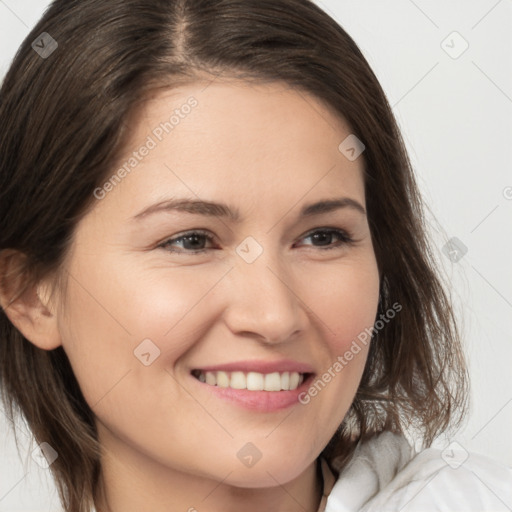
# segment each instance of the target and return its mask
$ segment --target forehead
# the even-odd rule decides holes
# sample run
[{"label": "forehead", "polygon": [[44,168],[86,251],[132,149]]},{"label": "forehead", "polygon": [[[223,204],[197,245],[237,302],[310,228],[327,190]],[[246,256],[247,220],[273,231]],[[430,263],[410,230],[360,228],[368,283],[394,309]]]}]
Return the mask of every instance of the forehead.
[{"label": "forehead", "polygon": [[129,196],[131,210],[172,195],[223,201],[229,195],[243,212],[243,204],[272,203],[293,204],[303,197],[309,201],[335,194],[333,187],[364,202],[363,157],[351,161],[340,152],[339,145],[352,132],[344,119],[315,97],[283,83],[250,83],[218,80],[211,82],[200,82],[156,93],[144,103],[129,123],[130,137],[113,173],[124,167],[122,180],[117,180],[107,197],[104,206],[117,196],[117,207]]},{"label": "forehead", "polygon": [[[151,131],[159,140],[162,136],[171,143],[182,136],[192,142],[191,137],[208,139],[218,145],[219,149],[232,148],[238,144],[244,144],[239,149],[264,151],[264,147],[253,146],[259,142],[266,143],[268,150],[285,146],[298,150],[316,144],[322,139],[325,145],[331,145],[331,149],[337,149],[340,135],[350,131],[347,123],[339,114],[319,99],[304,91],[281,82],[255,83],[217,80],[213,82],[192,84],[156,94],[149,98],[139,110],[138,120],[133,128],[133,139],[141,138]],[[173,126],[171,131],[165,129],[169,120]],[[193,108],[187,108],[187,103],[194,103]]]}]

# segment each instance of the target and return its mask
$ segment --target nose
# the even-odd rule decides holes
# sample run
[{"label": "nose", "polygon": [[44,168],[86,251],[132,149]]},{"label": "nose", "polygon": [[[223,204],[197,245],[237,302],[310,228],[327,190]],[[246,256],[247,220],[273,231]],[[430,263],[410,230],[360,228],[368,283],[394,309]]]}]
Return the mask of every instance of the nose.
[{"label": "nose", "polygon": [[225,322],[233,333],[240,336],[250,336],[265,344],[275,344],[288,342],[305,330],[308,319],[306,302],[300,297],[300,290],[296,290],[297,284],[290,269],[276,258],[264,257],[263,255],[254,262],[249,264],[243,261],[239,262],[229,275],[225,290],[229,295],[228,304],[224,314]]}]

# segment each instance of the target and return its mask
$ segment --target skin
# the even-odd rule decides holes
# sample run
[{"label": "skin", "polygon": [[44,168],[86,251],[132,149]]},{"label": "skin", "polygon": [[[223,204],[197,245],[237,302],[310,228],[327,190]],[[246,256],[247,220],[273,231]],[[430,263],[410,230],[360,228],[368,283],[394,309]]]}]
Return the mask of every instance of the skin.
[{"label": "skin", "polygon": [[[131,122],[132,137],[120,162],[124,162],[171,113],[193,95],[199,104],[118,184],[78,223],[65,267],[68,274],[66,290],[49,300],[50,281],[40,283],[37,301],[20,302],[7,310],[11,319],[30,341],[47,351],[62,344],[87,401],[96,416],[100,441],[104,448],[102,485],[97,512],[176,511],[317,511],[322,489],[316,475],[316,459],[343,419],[356,393],[367,355],[366,346],[306,405],[299,404],[274,412],[250,411],[214,396],[190,375],[190,370],[208,365],[255,359],[273,361],[284,358],[310,363],[319,376],[348,350],[357,335],[374,324],[378,304],[379,276],[366,215],[347,207],[300,220],[297,216],[303,206],[323,199],[348,197],[365,207],[362,156],[351,162],[337,148],[351,132],[348,124],[313,97],[278,83],[253,85],[219,79],[208,86],[200,82],[155,94]],[[223,202],[240,211],[242,222],[169,210],[133,220],[139,211],[172,196]],[[213,234],[214,240],[199,239],[199,247],[208,249],[197,254],[182,240],[164,248],[158,244],[197,228]],[[160,356],[146,367],[133,354],[143,339],[150,339],[160,350]],[[255,239],[264,252],[250,265],[235,250],[248,235]],[[341,245],[336,235],[319,242],[309,235],[320,227],[347,231],[355,242]],[[249,441],[263,454],[255,466],[245,467],[236,454]]]}]

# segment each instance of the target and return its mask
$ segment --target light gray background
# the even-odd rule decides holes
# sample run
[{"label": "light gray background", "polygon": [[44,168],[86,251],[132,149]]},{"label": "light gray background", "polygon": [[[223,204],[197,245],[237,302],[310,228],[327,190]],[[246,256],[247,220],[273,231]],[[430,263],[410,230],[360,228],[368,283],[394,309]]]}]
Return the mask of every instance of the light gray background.
[{"label": "light gray background", "polygon": [[[506,465],[512,466],[512,380],[510,366],[512,359],[512,280],[511,262],[512,171],[512,0],[317,0],[318,4],[338,20],[359,45],[382,84],[401,126],[423,194],[437,220],[428,218],[436,239],[439,260],[453,285],[454,301],[462,321],[472,380],[472,409],[465,427],[451,440],[442,439],[437,443],[443,448],[453,439],[470,451],[483,453]],[[40,469],[28,456],[32,448],[27,434],[20,434],[25,462],[19,460],[11,434],[7,434],[6,420],[0,410],[0,511],[60,511],[55,489],[47,470]],[[0,0],[0,78],[4,75],[19,45],[42,14],[49,2],[36,0]],[[469,250],[458,263],[451,263],[441,250],[446,241],[443,232],[462,241]],[[469,45],[465,52],[457,56],[464,47],[464,39]]]}]

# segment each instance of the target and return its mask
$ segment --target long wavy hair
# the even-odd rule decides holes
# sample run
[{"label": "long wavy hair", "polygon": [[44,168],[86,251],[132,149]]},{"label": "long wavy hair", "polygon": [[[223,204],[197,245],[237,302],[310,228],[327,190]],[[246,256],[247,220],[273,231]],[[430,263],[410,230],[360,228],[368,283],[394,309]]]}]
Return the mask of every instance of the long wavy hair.
[{"label": "long wavy hair", "polygon": [[[363,154],[365,191],[370,229],[381,280],[378,317],[398,302],[402,308],[396,319],[374,332],[362,380],[347,416],[322,454],[330,464],[348,460],[357,443],[383,431],[405,432],[412,427],[419,431],[425,447],[438,435],[461,421],[466,407],[467,374],[461,348],[460,332],[428,238],[423,204],[397,123],[381,86],[359,48],[339,24],[309,0],[55,0],[23,42],[4,79],[0,93],[0,261],[11,260],[9,274],[0,275],[2,291],[15,289],[17,293],[4,299],[0,313],[0,381],[4,408],[9,415],[22,414],[38,442],[58,446],[59,456],[50,467],[66,512],[90,512],[101,473],[99,444],[92,411],[83,396],[63,348],[40,350],[15,328],[5,313],[10,303],[49,274],[64,279],[61,267],[70,247],[75,226],[95,204],[94,190],[107,180],[129,134],[126,121],[156,88],[171,88],[206,77],[227,76],[258,82],[278,81],[317,98],[343,119],[366,147]],[[47,35],[39,47],[55,50],[41,55],[32,45],[44,31],[59,44],[55,49]]]}]

